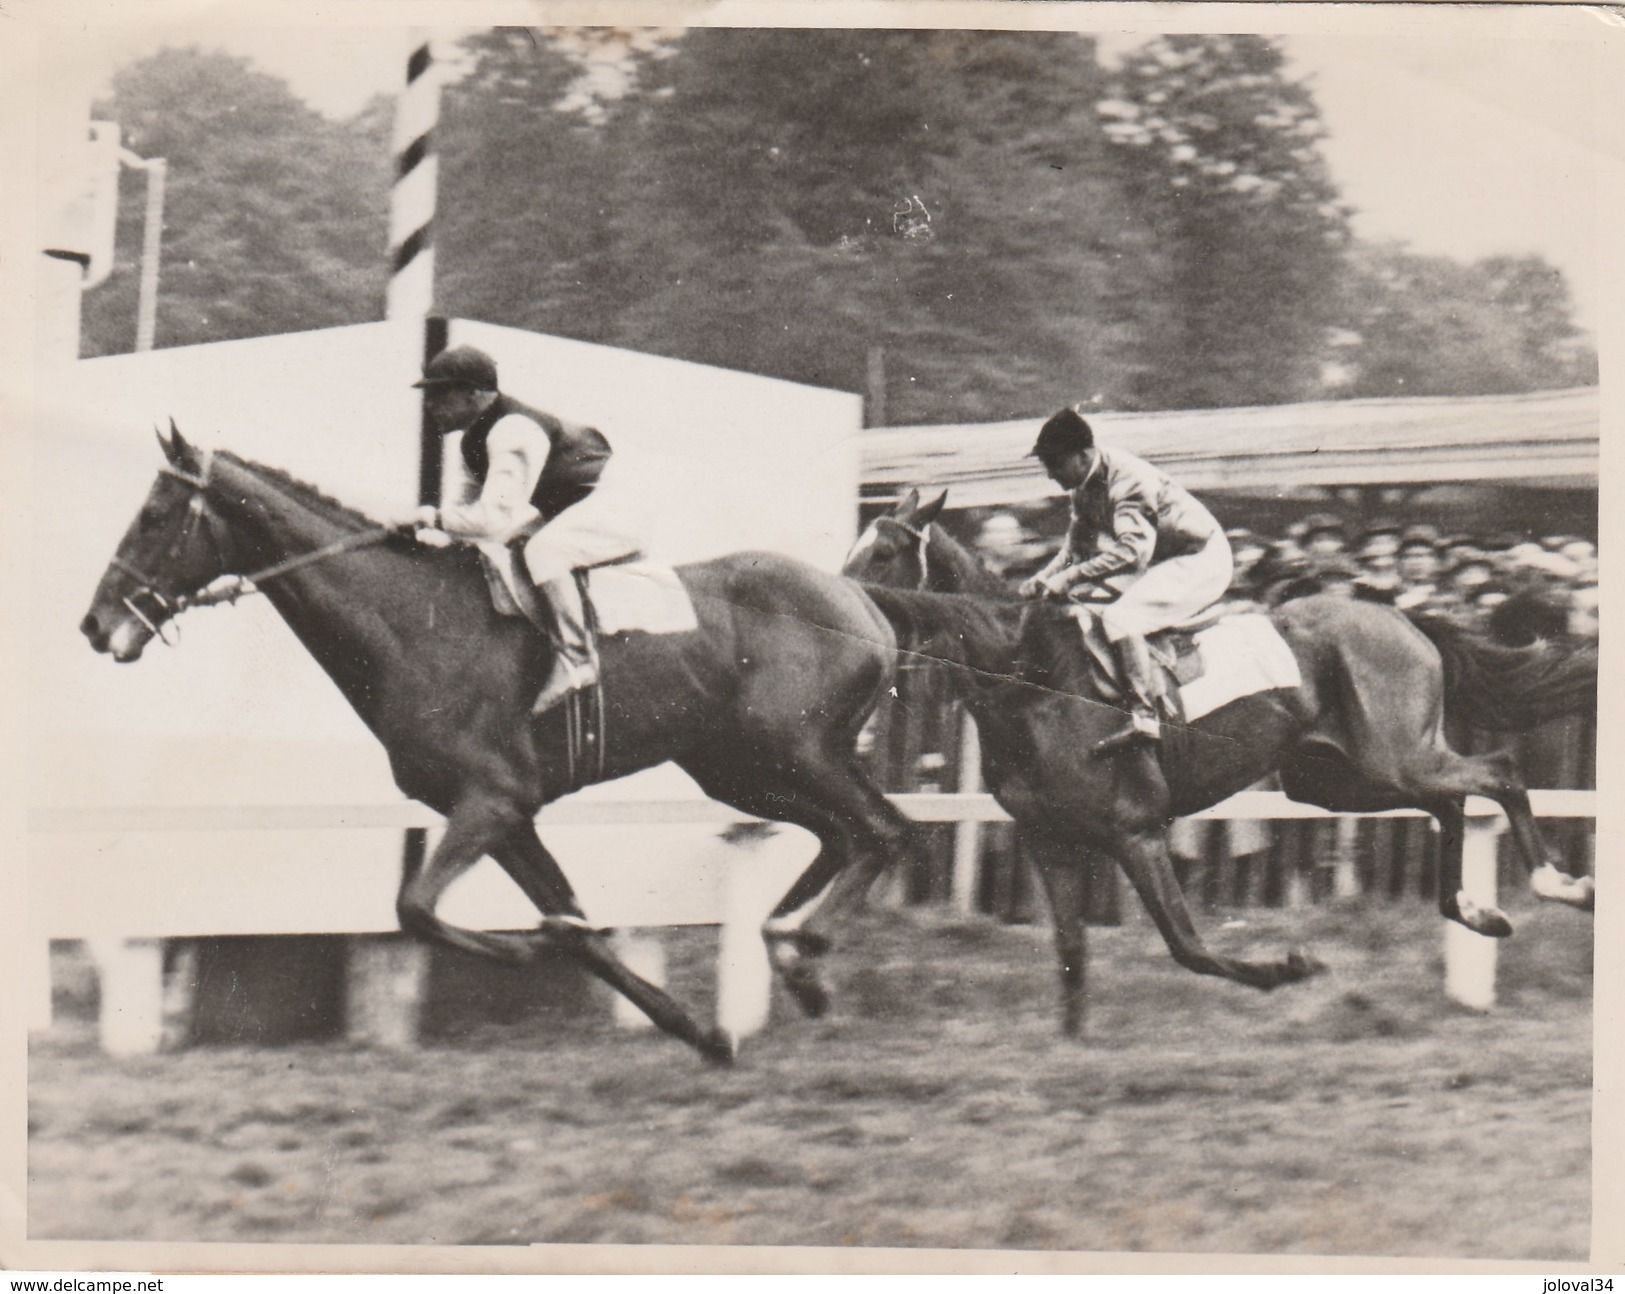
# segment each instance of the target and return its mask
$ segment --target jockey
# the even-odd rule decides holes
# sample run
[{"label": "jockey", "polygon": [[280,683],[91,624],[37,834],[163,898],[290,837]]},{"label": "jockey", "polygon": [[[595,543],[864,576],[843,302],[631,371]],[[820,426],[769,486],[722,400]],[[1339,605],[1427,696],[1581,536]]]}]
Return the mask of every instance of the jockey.
[{"label": "jockey", "polygon": [[575,570],[641,555],[642,542],[600,502],[599,484],[613,453],[606,439],[592,427],[570,423],[528,406],[499,390],[495,363],[489,355],[471,346],[456,346],[429,359],[416,386],[424,390],[427,416],[439,434],[461,431],[460,456],[464,474],[463,496],[457,504],[416,509],[412,518],[419,525],[474,542],[522,549],[530,578],[547,599],[554,617],[555,668],[533,708],[538,713],[573,691],[598,681]]},{"label": "jockey", "polygon": [[1120,449],[1096,446],[1092,428],[1076,410],[1066,407],[1044,423],[1032,452],[1050,477],[1070,494],[1071,521],[1064,545],[1048,565],[1020,586],[1020,595],[1080,602],[1108,600],[1098,614],[1131,695],[1131,727],[1112,741],[1161,738],[1155,699],[1157,692],[1146,636],[1193,618],[1224,597],[1233,576],[1233,560],[1226,534],[1206,508],[1157,468]]}]

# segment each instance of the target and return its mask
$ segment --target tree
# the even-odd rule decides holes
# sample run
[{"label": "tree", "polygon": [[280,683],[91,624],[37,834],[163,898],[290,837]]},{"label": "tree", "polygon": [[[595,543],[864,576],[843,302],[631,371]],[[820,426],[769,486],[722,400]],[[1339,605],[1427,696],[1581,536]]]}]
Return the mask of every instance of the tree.
[{"label": "tree", "polygon": [[[124,69],[115,80],[112,99],[96,106],[97,115],[120,124],[126,145],[141,156],[167,158],[168,166],[156,344],[179,345],[296,331],[376,319],[382,314],[388,185],[387,115],[379,104],[350,123],[333,123],[302,103],[284,83],[225,53],[167,49]],[[85,297],[85,354],[103,354],[132,349],[143,204],[138,186],[128,186],[120,207],[117,260],[110,281]]]},{"label": "tree", "polygon": [[1335,283],[1348,239],[1347,217],[1318,148],[1323,132],[1309,88],[1286,79],[1281,52],[1263,37],[1183,35],[1153,39],[1125,60],[1100,108],[1148,235],[1170,252],[1161,276],[1145,286],[1162,308],[1147,312],[1151,345],[1142,381],[1142,402],[1163,407],[1198,407],[1291,401],[1313,393],[1335,305],[1327,286]]},{"label": "tree", "polygon": [[1497,256],[1470,263],[1412,253],[1399,244],[1356,247],[1343,293],[1343,322],[1347,330],[1337,361],[1348,377],[1338,394],[1354,397],[1502,394],[1596,384],[1598,359],[1573,322],[1571,300],[1562,273],[1538,256]]}]

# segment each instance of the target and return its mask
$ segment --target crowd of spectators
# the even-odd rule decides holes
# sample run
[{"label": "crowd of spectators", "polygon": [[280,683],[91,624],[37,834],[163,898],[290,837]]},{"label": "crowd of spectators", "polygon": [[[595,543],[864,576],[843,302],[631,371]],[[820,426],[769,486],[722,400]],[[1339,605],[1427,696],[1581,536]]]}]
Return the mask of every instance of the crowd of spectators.
[{"label": "crowd of spectators", "polygon": [[1575,634],[1595,636],[1597,621],[1597,548],[1590,540],[1571,534],[1552,534],[1535,541],[1514,535],[1442,534],[1432,525],[1376,521],[1356,530],[1331,513],[1316,513],[1291,526],[1283,537],[1268,538],[1240,528],[1229,531],[1237,572],[1230,597],[1272,606],[1309,594],[1326,593],[1389,603],[1403,610],[1447,614],[1482,626],[1509,640]]},{"label": "crowd of spectators", "polygon": [[[1536,541],[1513,534],[1480,535],[1443,533],[1432,525],[1377,520],[1358,527],[1329,512],[1316,512],[1289,526],[1284,535],[1270,536],[1239,528],[1228,531],[1237,571],[1228,599],[1270,608],[1303,596],[1323,593],[1389,603],[1401,609],[1450,615],[1483,627],[1510,643],[1572,634],[1597,636],[1597,548],[1590,540],[1573,534],[1551,534]],[[992,564],[1011,577],[1048,557],[1049,549],[1011,513],[1000,511],[982,521],[977,544]]]}]

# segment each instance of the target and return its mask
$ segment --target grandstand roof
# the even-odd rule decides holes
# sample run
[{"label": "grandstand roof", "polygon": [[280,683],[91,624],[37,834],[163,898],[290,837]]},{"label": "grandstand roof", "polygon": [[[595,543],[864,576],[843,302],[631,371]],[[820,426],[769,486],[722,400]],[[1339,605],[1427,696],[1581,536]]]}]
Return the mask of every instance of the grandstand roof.
[{"label": "grandstand roof", "polygon": [[[1163,466],[1189,489],[1254,493],[1293,487],[1381,486],[1469,482],[1595,490],[1598,484],[1600,407],[1597,387],[1508,396],[1361,400],[1211,410],[1088,415],[1102,438]],[[1034,460],[1027,457],[1042,418],[995,423],[891,427],[868,430],[862,436],[862,477],[867,497],[886,497],[910,486],[950,488],[957,507],[995,506],[1039,500],[1056,492]]]}]

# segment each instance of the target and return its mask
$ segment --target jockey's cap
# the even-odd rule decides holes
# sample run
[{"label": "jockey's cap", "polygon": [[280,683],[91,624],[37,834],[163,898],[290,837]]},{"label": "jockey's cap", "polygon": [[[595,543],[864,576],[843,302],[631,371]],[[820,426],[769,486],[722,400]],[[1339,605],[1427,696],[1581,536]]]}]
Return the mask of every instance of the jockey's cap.
[{"label": "jockey's cap", "polygon": [[472,346],[461,345],[442,351],[424,364],[422,379],[412,385],[417,388],[456,385],[491,391],[498,390],[497,367],[488,354]]},{"label": "jockey's cap", "polygon": [[1077,451],[1092,449],[1094,445],[1094,433],[1089,424],[1075,408],[1067,407],[1058,411],[1043,424],[1036,442],[1028,456],[1049,459]]}]

